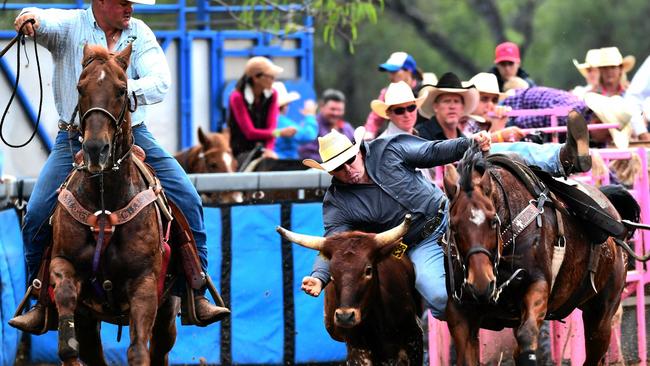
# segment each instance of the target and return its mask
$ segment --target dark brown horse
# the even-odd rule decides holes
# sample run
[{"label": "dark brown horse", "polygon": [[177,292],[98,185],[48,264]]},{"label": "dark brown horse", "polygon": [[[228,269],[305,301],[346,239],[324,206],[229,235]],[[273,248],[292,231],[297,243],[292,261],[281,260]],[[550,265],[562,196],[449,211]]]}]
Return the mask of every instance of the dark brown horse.
[{"label": "dark brown horse", "polygon": [[176,337],[175,316],[178,311],[178,303],[170,296],[161,296],[159,286],[163,277],[164,257],[169,251],[161,241],[162,226],[153,201],[161,187],[149,187],[136,166],[129,110],[130,106],[126,73],[132,50],[130,45],[119,54],[111,54],[103,47],[85,45],[84,49],[83,68],[78,85],[79,96],[80,133],[83,138],[82,151],[84,164],[73,173],[62,187],[58,203],[52,218],[53,242],[49,272],[53,295],[59,316],[59,355],[64,365],[78,365],[80,359],[87,365],[105,365],[99,331],[99,320],[129,325],[130,343],[128,350],[129,365],[167,364],[168,353],[173,346]]},{"label": "dark brown horse", "polygon": [[[199,144],[175,154],[176,159],[187,173],[232,173],[237,172],[238,165],[236,160],[233,155],[229,141],[230,139],[228,135],[223,133],[205,133],[200,126],[197,131]],[[242,192],[220,192],[206,193],[202,195],[205,202],[212,203],[238,203],[243,201]]]},{"label": "dark brown horse", "polygon": [[[454,167],[448,166],[444,179],[445,188],[450,200],[450,238],[446,249],[447,255],[449,300],[447,309],[448,325],[458,352],[458,365],[478,365],[478,327],[494,329],[513,327],[518,345],[515,354],[517,365],[535,365],[539,330],[544,319],[563,319],[575,308],[582,309],[587,356],[585,365],[601,365],[610,340],[611,321],[619,305],[626,275],[625,267],[626,256],[607,234],[602,244],[592,244],[588,230],[595,230],[568,213],[566,202],[558,199],[544,200],[549,194],[532,194],[522,180],[503,165],[490,164],[479,152],[469,150],[459,166],[460,178]],[[603,194],[593,187],[585,186],[587,191],[612,218],[621,219],[616,209]],[[566,253],[562,259],[560,247],[565,244]],[[553,271],[553,260],[562,264]],[[590,268],[594,270],[592,287]]]},{"label": "dark brown horse", "polygon": [[372,234],[355,231],[338,234],[327,238],[310,236],[294,233],[280,227],[276,229],[286,239],[305,247],[319,251],[330,261],[331,283],[325,287],[325,323],[327,330],[332,338],[346,343],[348,352],[347,357],[347,365],[422,365],[422,331],[418,324],[417,318],[420,313],[420,298],[415,288],[415,275],[413,266],[408,257],[402,253],[397,257],[392,254],[408,229],[410,218],[397,227],[378,234]]}]

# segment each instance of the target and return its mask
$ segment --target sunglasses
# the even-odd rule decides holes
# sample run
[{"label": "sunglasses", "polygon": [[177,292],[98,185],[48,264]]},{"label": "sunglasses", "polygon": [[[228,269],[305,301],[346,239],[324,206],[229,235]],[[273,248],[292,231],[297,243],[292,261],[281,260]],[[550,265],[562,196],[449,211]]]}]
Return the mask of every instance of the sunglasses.
[{"label": "sunglasses", "polygon": [[400,107],[389,109],[393,114],[397,115],[401,115],[405,113],[406,112],[412,112],[418,107],[414,104],[411,104],[411,105],[404,107]]},{"label": "sunglasses", "polygon": [[355,155],[342,164],[336,168],[331,171],[336,172],[337,172],[341,171],[344,167],[345,165],[349,165],[353,164],[356,159],[357,155],[355,153]]}]

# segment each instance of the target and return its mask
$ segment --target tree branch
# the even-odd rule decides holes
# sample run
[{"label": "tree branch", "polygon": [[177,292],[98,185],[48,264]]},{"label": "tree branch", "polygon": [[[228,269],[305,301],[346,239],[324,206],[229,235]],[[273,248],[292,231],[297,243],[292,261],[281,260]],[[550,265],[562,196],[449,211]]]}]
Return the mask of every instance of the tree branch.
[{"label": "tree branch", "polygon": [[422,36],[425,41],[433,48],[442,53],[449,62],[454,64],[464,71],[469,74],[473,74],[477,73],[479,69],[471,60],[455,49],[447,37],[440,33],[429,29],[429,23],[416,8],[410,5],[408,6],[401,0],[386,0],[383,6],[395,15],[400,17],[406,20],[414,26]]},{"label": "tree branch", "polygon": [[502,18],[494,0],[468,0],[469,5],[471,6],[473,10],[485,20],[492,35],[497,44],[501,43],[506,41],[505,31]]},{"label": "tree branch", "polygon": [[527,51],[528,45],[532,44],[534,36],[533,27],[534,15],[537,9],[544,0],[526,0],[519,6],[517,15],[514,22],[513,28],[523,36],[523,40],[520,49],[522,59]]}]

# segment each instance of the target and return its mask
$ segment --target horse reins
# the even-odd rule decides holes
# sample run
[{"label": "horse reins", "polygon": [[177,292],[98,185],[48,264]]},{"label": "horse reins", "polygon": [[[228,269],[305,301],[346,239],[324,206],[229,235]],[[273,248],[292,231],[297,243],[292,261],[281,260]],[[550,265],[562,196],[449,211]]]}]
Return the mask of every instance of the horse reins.
[{"label": "horse reins", "polygon": [[40,64],[40,60],[38,54],[38,48],[36,40],[36,32],[34,32],[33,41],[34,39],[34,50],[37,67],[37,71],[39,82],[39,105],[37,117],[33,132],[29,138],[24,143],[18,144],[12,144],[5,139],[3,131],[4,123],[9,109],[16,95],[19,81],[20,79],[20,45],[25,43],[25,36],[22,31],[26,24],[30,23],[33,25],[36,21],[33,19],[27,19],[21,26],[18,33],[0,53],[0,57],[3,57],[6,52],[12,47],[14,43],[17,43],[16,58],[16,78],[13,86],[12,93],[6,107],[0,120],[0,139],[3,143],[12,148],[20,148],[29,144],[37,134],[41,116],[43,97],[43,85]]}]

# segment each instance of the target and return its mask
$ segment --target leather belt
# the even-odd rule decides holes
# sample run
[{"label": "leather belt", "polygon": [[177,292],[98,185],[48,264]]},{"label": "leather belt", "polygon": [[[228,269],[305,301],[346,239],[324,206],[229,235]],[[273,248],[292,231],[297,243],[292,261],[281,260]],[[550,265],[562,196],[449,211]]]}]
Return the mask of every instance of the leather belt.
[{"label": "leather belt", "polygon": [[424,224],[423,228],[421,232],[421,238],[424,239],[432,235],[442,222],[444,218],[445,212],[446,212],[447,200],[444,200],[440,205],[437,212],[435,216],[427,220]]}]

